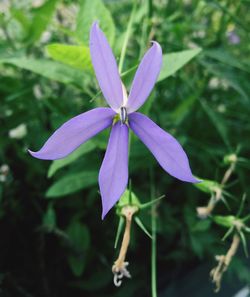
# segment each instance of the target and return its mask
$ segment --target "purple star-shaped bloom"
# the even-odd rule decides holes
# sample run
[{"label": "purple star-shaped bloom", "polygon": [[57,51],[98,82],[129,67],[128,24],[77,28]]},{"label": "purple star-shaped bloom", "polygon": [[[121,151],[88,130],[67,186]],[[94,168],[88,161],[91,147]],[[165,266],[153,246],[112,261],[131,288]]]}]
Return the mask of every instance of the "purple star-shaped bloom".
[{"label": "purple star-shaped bloom", "polygon": [[145,101],[155,85],[162,63],[162,51],[160,45],[156,42],[152,42],[152,45],[143,58],[138,68],[133,81],[129,96],[128,96],[120,78],[115,58],[105,36],[96,22],[92,26],[90,34],[90,49],[92,61],[97,79],[103,94],[107,102],[111,108],[100,107],[81,114],[71,119],[65,123],[57,130],[52,135],[40,150],[36,152],[29,151],[32,156],[40,159],[49,160],[54,160],[66,157],[78,147],[96,134],[110,126],[112,127],[105,156],[99,174],[99,183],[102,202],[102,219],[119,199],[125,190],[128,182],[128,143],[129,127],[136,134],[152,153],[163,169],[171,175],[183,181],[192,183],[199,182],[193,177],[187,156],[183,149],[177,140],[158,126],[150,119],[146,116],[136,111]]}]

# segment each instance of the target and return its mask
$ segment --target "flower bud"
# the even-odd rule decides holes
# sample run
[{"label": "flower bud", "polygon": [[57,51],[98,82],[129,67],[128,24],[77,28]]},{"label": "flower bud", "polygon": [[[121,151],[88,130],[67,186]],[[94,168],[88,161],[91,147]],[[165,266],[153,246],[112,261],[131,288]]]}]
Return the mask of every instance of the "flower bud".
[{"label": "flower bud", "polygon": [[224,164],[229,165],[227,164],[232,164],[237,162],[237,155],[235,154],[230,154],[225,156],[223,162],[224,160]]}]

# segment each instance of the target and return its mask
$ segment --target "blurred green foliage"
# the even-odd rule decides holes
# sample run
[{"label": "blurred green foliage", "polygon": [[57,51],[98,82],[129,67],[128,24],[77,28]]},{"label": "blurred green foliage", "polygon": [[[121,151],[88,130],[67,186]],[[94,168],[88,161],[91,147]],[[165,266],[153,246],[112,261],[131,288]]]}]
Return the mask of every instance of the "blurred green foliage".
[{"label": "blurred green foliage", "polygon": [[[58,126],[73,116],[105,103],[94,77],[88,46],[89,28],[94,20],[98,20],[109,40],[118,60],[120,55],[133,5],[132,1],[70,0],[11,0],[1,0],[0,5],[0,123],[0,296],[118,296],[150,296],[150,239],[138,228],[132,227],[132,237],[128,255],[132,279],[127,281],[118,289],[113,287],[111,268],[118,251],[113,248],[119,219],[114,210],[101,222],[101,203],[98,191],[97,176],[105,150],[109,131],[105,131],[63,160],[49,162],[33,159],[27,152],[27,148],[37,150]],[[246,202],[242,211],[244,218],[249,213],[250,125],[250,89],[249,30],[250,24],[249,1],[211,0],[160,1],[138,0],[124,62],[122,77],[128,89],[139,61],[152,40],[157,40],[163,47],[164,63],[159,80],[147,103],[141,108],[160,125],[180,140],[188,154],[193,172],[206,182],[196,187],[183,183],[167,175],[159,166],[141,142],[132,136],[129,168],[133,191],[142,204],[150,201],[150,183],[154,185],[157,196],[165,194],[166,198],[162,199],[157,210],[158,260],[158,287],[160,296],[196,296],[198,290],[204,296],[213,296],[213,289],[208,280],[208,273],[215,264],[214,256],[225,253],[230,245],[230,237],[221,242],[225,229],[209,218],[201,220],[197,215],[196,207],[206,206],[210,197],[219,186],[224,175],[233,162],[228,156],[235,155],[234,168],[227,183],[223,187],[224,199],[229,208],[219,201],[213,211],[217,218],[236,216],[243,192],[247,194]],[[240,248],[225,277],[225,283],[220,296],[231,296],[233,292],[232,284],[238,288],[250,282],[249,262]],[[145,210],[139,215],[144,227],[150,232],[150,210]]]}]

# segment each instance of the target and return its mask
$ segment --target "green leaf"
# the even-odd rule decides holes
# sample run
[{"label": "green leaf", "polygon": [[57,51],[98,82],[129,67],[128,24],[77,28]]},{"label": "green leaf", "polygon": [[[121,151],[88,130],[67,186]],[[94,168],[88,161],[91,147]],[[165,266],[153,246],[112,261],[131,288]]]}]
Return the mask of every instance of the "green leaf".
[{"label": "green leaf", "polygon": [[[190,234],[191,247],[193,251],[200,259],[204,257],[204,254],[208,246],[211,246],[212,239],[211,234],[205,232],[201,232],[199,233],[194,233]],[[194,235],[195,234],[197,235]]]},{"label": "green leaf", "polygon": [[211,220],[207,220],[209,219],[205,220],[201,220],[199,221],[191,228],[192,232],[201,232],[208,231],[209,227],[210,229],[211,224]]},{"label": "green leaf", "polygon": [[79,249],[80,251],[88,249],[90,245],[90,236],[88,228],[83,224],[80,222],[76,220],[75,220],[67,227],[66,232],[68,235],[73,245]]},{"label": "green leaf", "polygon": [[43,226],[49,229],[50,230],[54,229],[56,226],[56,213],[53,207],[52,203],[51,202],[48,206],[48,207],[43,217]]},{"label": "green leaf", "polygon": [[55,60],[80,70],[93,72],[89,48],[85,46],[70,45],[55,43],[53,44],[49,44],[46,48],[51,58]]},{"label": "green leaf", "polygon": [[53,15],[56,6],[57,0],[47,0],[43,5],[37,8],[33,9],[33,14],[32,23],[30,27],[30,29],[28,33],[27,40],[28,44],[31,44],[38,40],[41,36],[43,32],[47,27]]},{"label": "green leaf", "polygon": [[160,75],[159,74],[158,82],[163,80],[172,75],[189,62],[189,61],[200,53],[202,49],[200,48],[195,48],[197,49],[193,49],[181,51],[163,55],[163,64]]},{"label": "green leaf", "polygon": [[77,21],[76,34],[80,42],[84,44],[89,44],[89,32],[92,25],[94,21],[99,21],[100,28],[103,30],[111,45],[113,44],[115,35],[115,27],[110,11],[106,7],[101,0],[82,0],[79,12],[77,17]]},{"label": "green leaf", "polygon": [[73,221],[69,226],[66,231],[73,246],[74,251],[75,252],[68,256],[68,262],[71,269],[75,276],[81,276],[84,270],[86,261],[86,250],[89,248],[90,244],[90,236],[88,228],[83,224],[77,221]]},{"label": "green leaf", "polygon": [[229,148],[231,147],[229,141],[227,124],[226,123],[219,113],[214,111],[204,100],[200,100],[201,105],[203,109],[204,110],[211,121],[213,125],[214,125],[221,137],[224,142],[227,146]]},{"label": "green leaf", "polygon": [[60,179],[51,186],[46,193],[46,197],[49,198],[59,198],[83,189],[87,188],[96,184],[97,182],[97,175],[98,175],[97,171],[83,171],[85,172],[76,173],[65,176],[64,177]]},{"label": "green leaf", "polygon": [[58,170],[70,164],[75,161],[82,156],[87,153],[93,150],[96,146],[93,141],[90,140],[82,145],[76,150],[68,156],[66,158],[58,160],[53,161],[49,168],[48,175],[49,178],[53,176]]},{"label": "green leaf", "polygon": [[205,59],[200,61],[200,64],[204,66],[209,72],[218,77],[222,79],[231,87],[237,92],[244,98],[247,103],[249,99],[248,96],[248,92],[249,88],[247,87],[248,85],[248,73],[245,73],[229,66],[217,63],[213,64],[208,62]]},{"label": "green leaf", "polygon": [[218,48],[218,49],[205,50],[204,54],[209,57],[215,59],[220,62],[224,64],[229,65],[231,66],[247,72],[250,72],[249,69],[249,67],[243,63],[241,61],[238,57],[233,55],[229,52],[226,51],[222,48]]},{"label": "green leaf", "polygon": [[30,29],[31,24],[30,21],[21,9],[16,9],[13,7],[11,7],[10,12],[13,18],[15,18],[21,25],[25,35],[28,35],[28,32]]},{"label": "green leaf", "polygon": [[85,260],[82,255],[81,257],[80,254],[78,257],[70,255],[69,254],[67,261],[68,259],[68,263],[72,272],[76,277],[80,277],[82,274],[85,268]]},{"label": "green leaf", "polygon": [[5,63],[10,64],[35,73],[43,76],[50,79],[67,84],[72,84],[81,87],[83,80],[83,73],[79,70],[73,69],[70,67],[57,62],[46,59],[36,59],[23,56],[23,57],[4,58],[0,59],[0,63]]}]

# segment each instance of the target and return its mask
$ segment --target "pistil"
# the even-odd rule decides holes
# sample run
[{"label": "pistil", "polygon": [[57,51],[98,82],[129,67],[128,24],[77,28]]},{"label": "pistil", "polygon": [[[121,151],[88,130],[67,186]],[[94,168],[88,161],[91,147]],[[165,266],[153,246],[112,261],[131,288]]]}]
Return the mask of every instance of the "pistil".
[{"label": "pistil", "polygon": [[112,271],[114,275],[114,282],[115,286],[120,286],[122,283],[122,278],[124,277],[131,278],[131,276],[128,270],[127,271],[127,266],[130,264],[127,262],[125,262],[126,255],[130,240],[130,236],[132,219],[133,215],[138,211],[138,207],[129,205],[122,208],[122,212],[121,214],[125,217],[126,221],[126,224],[123,238],[122,243],[120,250],[119,255],[112,268]]}]

